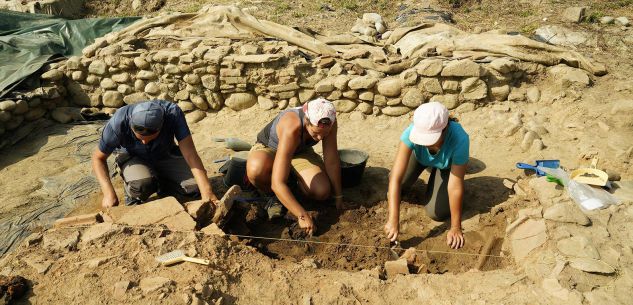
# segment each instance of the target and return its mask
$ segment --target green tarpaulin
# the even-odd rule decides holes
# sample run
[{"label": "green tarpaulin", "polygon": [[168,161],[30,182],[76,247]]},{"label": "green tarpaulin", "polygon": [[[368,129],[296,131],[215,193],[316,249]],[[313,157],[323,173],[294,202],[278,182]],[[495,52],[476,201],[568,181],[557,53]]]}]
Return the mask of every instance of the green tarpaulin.
[{"label": "green tarpaulin", "polygon": [[95,39],[108,33],[122,29],[136,21],[140,17],[108,18],[98,18],[71,20],[45,15],[23,13],[0,10],[0,97],[6,95],[17,83],[38,70],[53,57],[58,55],[65,56],[80,55],[83,48],[92,43]]}]

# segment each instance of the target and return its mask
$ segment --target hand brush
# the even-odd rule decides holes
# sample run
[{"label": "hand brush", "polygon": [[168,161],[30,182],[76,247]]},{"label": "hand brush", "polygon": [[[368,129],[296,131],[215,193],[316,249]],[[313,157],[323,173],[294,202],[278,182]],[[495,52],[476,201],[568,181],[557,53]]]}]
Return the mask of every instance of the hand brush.
[{"label": "hand brush", "polygon": [[166,253],[155,258],[159,262],[163,265],[167,266],[181,262],[185,261],[205,265],[210,265],[210,260],[189,257],[185,255],[184,251],[180,250],[175,250],[170,252]]}]

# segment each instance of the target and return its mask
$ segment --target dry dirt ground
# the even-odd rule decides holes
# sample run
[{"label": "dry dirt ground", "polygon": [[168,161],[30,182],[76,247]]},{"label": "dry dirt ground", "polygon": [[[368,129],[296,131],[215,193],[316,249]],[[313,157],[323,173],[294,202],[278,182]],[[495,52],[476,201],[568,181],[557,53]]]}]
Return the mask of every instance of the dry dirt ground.
[{"label": "dry dirt ground", "polygon": [[[620,175],[622,180],[632,180],[631,155],[624,152],[633,146],[632,113],[610,113],[615,102],[633,99],[630,46],[623,43],[633,31],[587,23],[570,26],[599,37],[597,45],[581,47],[581,51],[608,65],[610,74],[596,79],[591,87],[562,90],[545,80],[535,80],[543,92],[540,103],[504,103],[484,105],[470,112],[456,114],[471,139],[471,160],[466,178],[463,224],[467,246],[455,252],[445,245],[445,223],[431,221],[416,200],[424,191],[426,172],[414,192],[405,196],[401,212],[402,247],[430,251],[417,256],[415,274],[385,280],[379,269],[392,255],[382,231],[386,216],[386,185],[400,134],[411,121],[411,117],[370,116],[363,120],[352,120],[346,113],[339,116],[339,147],[366,150],[370,156],[361,186],[343,190],[350,209],[340,213],[328,204],[305,203],[319,213],[317,243],[201,235],[193,232],[167,232],[160,228],[135,229],[113,226],[106,234],[91,241],[71,242],[86,228],[46,232],[44,241],[39,243],[37,233],[25,242],[3,243],[3,253],[11,249],[0,261],[0,274],[19,274],[30,280],[33,288],[22,303],[143,304],[152,303],[175,304],[410,304],[547,304],[567,302],[545,295],[498,243],[481,272],[472,270],[487,237],[504,237],[506,225],[516,218],[517,210],[540,205],[533,194],[519,196],[504,185],[504,179],[527,181],[526,173],[515,168],[515,163],[540,159],[558,159],[568,169],[588,164],[591,157],[600,157],[600,167]],[[16,234],[25,237],[61,216],[99,211],[100,193],[90,171],[89,154],[96,144],[103,122],[89,122],[82,124],[44,124],[24,140],[0,152],[0,229],[24,228]],[[244,1],[241,7],[258,6],[255,16],[285,19],[292,25],[310,25],[322,30],[344,31],[352,27],[353,17],[367,11],[377,11],[393,22],[402,12],[425,4],[411,1],[329,1],[334,11],[322,8],[321,2],[293,1]],[[503,28],[528,32],[533,25],[560,22],[557,12],[571,1],[533,5],[524,1],[485,1],[466,1],[452,11],[458,26],[469,30]],[[215,137],[238,137],[252,142],[258,130],[276,115],[254,107],[240,112],[224,109],[191,126],[196,146],[208,170],[217,194],[226,191],[214,161],[232,153],[211,139]],[[293,233],[291,221],[268,222],[260,217],[255,205],[240,204],[226,228],[227,233],[289,239]],[[543,135],[544,150],[526,153],[520,149],[521,135],[502,136],[509,119],[520,112],[525,122],[537,122],[549,131]],[[187,249],[187,253],[212,260],[209,267],[186,263],[162,268],[153,257],[175,248]],[[610,277],[566,271],[563,286],[586,292],[609,283]],[[631,1],[593,1],[591,7],[602,14],[631,15]],[[107,2],[89,1],[91,14],[127,14],[127,10],[117,11]],[[613,217],[612,225],[624,231],[609,237],[623,241],[633,234],[625,218]],[[167,1],[158,10],[194,10],[198,2]],[[619,261],[630,263],[618,276],[631,278],[632,252],[624,247]],[[609,292],[614,302],[627,302],[617,289]],[[117,176],[114,181],[121,196],[121,182]],[[322,243],[353,244],[371,247],[332,245]],[[121,0],[118,7],[129,7],[127,0]],[[619,209],[632,211],[628,202]]]}]

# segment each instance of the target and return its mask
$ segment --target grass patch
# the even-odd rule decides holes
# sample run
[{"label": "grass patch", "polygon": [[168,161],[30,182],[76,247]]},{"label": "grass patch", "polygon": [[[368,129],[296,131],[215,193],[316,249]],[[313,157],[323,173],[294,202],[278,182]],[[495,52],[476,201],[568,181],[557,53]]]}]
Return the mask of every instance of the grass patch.
[{"label": "grass patch", "polygon": [[298,11],[294,11],[290,14],[295,18],[300,18],[305,17],[308,15],[304,12]]},{"label": "grass patch", "polygon": [[283,14],[290,10],[291,8],[290,4],[286,2],[281,0],[277,0],[274,7],[273,12],[274,14],[279,15]]},{"label": "grass patch", "polygon": [[530,34],[534,33],[534,31],[538,28],[538,24],[536,23],[532,23],[526,25],[521,28],[521,32],[524,34]]},{"label": "grass patch", "polygon": [[599,22],[600,18],[604,17],[605,15],[604,13],[600,12],[593,12],[585,18],[585,21],[588,23],[595,23]]},{"label": "grass patch", "polygon": [[354,0],[340,0],[338,4],[339,4],[339,6],[345,9],[352,11],[356,11],[360,6],[358,2]]},{"label": "grass patch", "polygon": [[617,0],[615,1],[605,1],[597,3],[594,4],[595,7],[601,9],[609,10],[610,9],[617,9],[626,8],[632,6],[633,6],[633,0]]},{"label": "grass patch", "polygon": [[191,13],[196,12],[201,9],[202,5],[201,3],[190,3],[185,7],[181,10],[185,13]]}]

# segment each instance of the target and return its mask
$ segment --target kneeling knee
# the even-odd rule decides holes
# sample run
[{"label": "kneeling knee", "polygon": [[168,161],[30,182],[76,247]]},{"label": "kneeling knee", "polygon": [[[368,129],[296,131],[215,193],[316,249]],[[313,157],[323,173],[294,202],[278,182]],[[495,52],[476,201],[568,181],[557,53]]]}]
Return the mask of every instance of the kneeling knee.
[{"label": "kneeling knee", "polygon": [[320,201],[327,200],[330,196],[330,189],[329,185],[325,186],[321,186],[312,188],[308,191],[308,194],[312,199]]},{"label": "kneeling knee", "polygon": [[130,196],[134,198],[138,198],[144,201],[148,198],[154,193],[158,190],[158,185],[153,177],[148,177],[150,178],[145,178],[136,180],[128,181],[127,183],[129,187],[130,192]]},{"label": "kneeling knee", "polygon": [[440,222],[444,221],[450,217],[450,214],[444,215],[439,215],[433,212],[429,212],[427,209],[427,213],[428,217],[432,219],[433,221]]},{"label": "kneeling knee", "polygon": [[263,162],[253,161],[249,161],[248,163],[247,161],[246,172],[247,176],[249,180],[253,183],[262,180],[263,175],[264,176],[270,176],[272,168],[265,166],[266,165],[261,163]]}]

